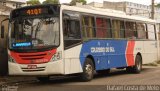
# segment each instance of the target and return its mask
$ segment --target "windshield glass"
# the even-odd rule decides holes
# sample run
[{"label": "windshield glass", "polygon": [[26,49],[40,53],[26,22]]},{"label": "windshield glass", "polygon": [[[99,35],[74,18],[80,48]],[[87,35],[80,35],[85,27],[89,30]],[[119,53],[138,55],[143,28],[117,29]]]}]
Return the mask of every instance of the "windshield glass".
[{"label": "windshield glass", "polygon": [[59,17],[39,17],[35,18],[23,18],[15,19],[15,20],[11,22],[11,30],[9,36],[9,45],[10,49],[35,49],[44,48],[57,47],[59,44]]}]

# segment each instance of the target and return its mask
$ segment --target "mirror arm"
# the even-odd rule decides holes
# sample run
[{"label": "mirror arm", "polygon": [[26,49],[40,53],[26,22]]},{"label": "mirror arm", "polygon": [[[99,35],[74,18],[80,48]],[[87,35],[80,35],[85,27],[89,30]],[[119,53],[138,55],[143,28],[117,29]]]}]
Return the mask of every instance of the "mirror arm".
[{"label": "mirror arm", "polygon": [[3,22],[9,20],[9,18],[7,18],[1,21],[1,27],[3,23]]}]

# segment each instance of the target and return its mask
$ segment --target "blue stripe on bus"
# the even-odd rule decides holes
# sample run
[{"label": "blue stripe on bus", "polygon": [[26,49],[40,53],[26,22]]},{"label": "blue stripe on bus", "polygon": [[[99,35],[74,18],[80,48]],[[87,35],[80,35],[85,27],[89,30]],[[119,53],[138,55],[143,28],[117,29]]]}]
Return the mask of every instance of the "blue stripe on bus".
[{"label": "blue stripe on bus", "polygon": [[96,70],[100,70],[105,69],[117,67],[123,67],[127,66],[125,54],[126,50],[127,42],[126,40],[89,40],[91,41],[84,42],[82,46],[82,48],[80,54],[80,58],[81,66],[83,67],[84,62],[86,57],[89,55],[93,56],[93,57],[95,61]]}]

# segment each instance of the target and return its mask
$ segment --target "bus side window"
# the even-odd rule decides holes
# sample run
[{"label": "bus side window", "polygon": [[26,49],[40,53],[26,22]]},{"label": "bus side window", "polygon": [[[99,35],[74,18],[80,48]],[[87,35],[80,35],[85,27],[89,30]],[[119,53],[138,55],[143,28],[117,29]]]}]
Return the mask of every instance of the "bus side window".
[{"label": "bus side window", "polygon": [[79,20],[65,19],[63,19],[63,29],[64,41],[64,45],[65,49],[69,47],[73,47],[72,46],[77,44],[81,42],[81,37],[80,28],[80,24]]},{"label": "bus side window", "polygon": [[111,28],[110,19],[102,18],[97,17],[96,20],[96,37],[99,38],[111,38]]},{"label": "bus side window", "polygon": [[106,22],[103,18],[96,18],[96,25],[97,29],[96,36],[98,38],[106,38],[107,36]]},{"label": "bus side window", "polygon": [[127,38],[132,38],[130,39],[137,38],[137,35],[136,24],[137,23],[133,22],[126,21],[125,24],[126,25],[125,36]]},{"label": "bus side window", "polygon": [[141,39],[146,39],[147,38],[146,31],[146,25],[142,23],[136,23],[137,29],[138,38]]},{"label": "bus side window", "polygon": [[125,32],[124,21],[116,20],[112,20],[112,31],[113,29],[112,33],[112,37],[115,38],[124,38],[125,36]]},{"label": "bus side window", "polygon": [[119,36],[120,32],[120,21],[118,20],[112,20],[112,30],[113,28],[112,33],[112,37],[115,38],[120,38],[120,34]]},{"label": "bus side window", "polygon": [[81,35],[80,34],[80,28],[79,21],[77,20],[63,20],[64,33],[64,37],[68,39],[73,39],[71,38],[76,39],[80,39]]},{"label": "bus side window", "polygon": [[120,38],[125,38],[125,26],[124,21],[120,21]]},{"label": "bus side window", "polygon": [[156,38],[155,32],[155,28],[153,24],[147,24],[148,35],[148,39],[153,40],[157,39]]},{"label": "bus side window", "polygon": [[96,36],[95,31],[95,24],[94,17],[90,16],[84,16],[86,15],[82,16],[82,20],[81,18],[82,24],[82,33],[84,38],[95,38],[95,34]]}]

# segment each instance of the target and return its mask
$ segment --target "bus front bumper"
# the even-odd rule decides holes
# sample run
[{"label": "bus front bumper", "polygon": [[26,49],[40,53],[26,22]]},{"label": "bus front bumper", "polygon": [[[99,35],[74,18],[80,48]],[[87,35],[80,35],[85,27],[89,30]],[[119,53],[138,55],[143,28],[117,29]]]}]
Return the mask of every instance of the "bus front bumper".
[{"label": "bus front bumper", "polygon": [[8,63],[9,69],[9,75],[51,75],[62,74],[63,76],[64,72],[63,65],[62,61],[59,60],[59,61],[45,63],[43,64],[19,64],[10,62]]}]

